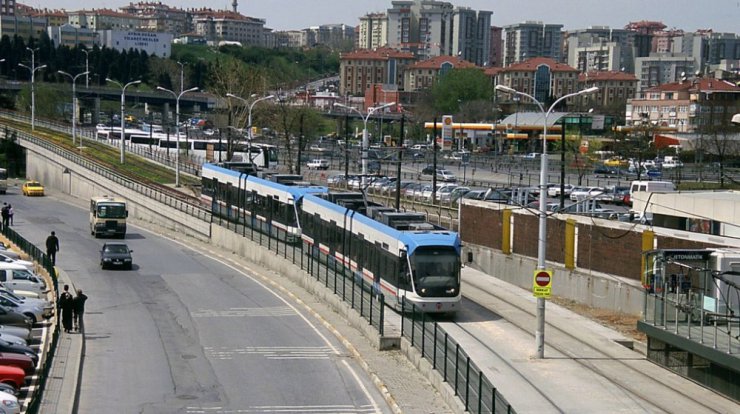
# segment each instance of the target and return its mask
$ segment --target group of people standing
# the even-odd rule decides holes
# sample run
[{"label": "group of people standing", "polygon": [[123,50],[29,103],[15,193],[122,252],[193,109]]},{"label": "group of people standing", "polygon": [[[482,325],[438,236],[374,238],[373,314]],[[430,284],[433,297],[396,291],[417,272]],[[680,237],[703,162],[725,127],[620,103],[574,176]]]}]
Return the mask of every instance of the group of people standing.
[{"label": "group of people standing", "polygon": [[58,307],[60,311],[64,332],[69,333],[76,331],[81,333],[84,329],[83,319],[85,303],[87,296],[83,293],[81,289],[78,289],[74,297],[69,291],[69,285],[65,284],[62,293],[59,298],[58,303]]},{"label": "group of people standing", "polygon": [[3,207],[0,210],[0,215],[2,219],[2,226],[7,227],[13,225],[13,221],[14,211],[12,205],[7,203],[3,203]]}]

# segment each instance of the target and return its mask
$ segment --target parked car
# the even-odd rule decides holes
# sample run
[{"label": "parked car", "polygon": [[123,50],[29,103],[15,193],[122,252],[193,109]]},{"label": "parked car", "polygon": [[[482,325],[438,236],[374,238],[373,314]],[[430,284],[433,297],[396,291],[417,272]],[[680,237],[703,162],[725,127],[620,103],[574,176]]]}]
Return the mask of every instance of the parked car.
[{"label": "parked car", "polygon": [[38,363],[38,355],[31,347],[27,346],[20,345],[14,344],[4,340],[0,339],[0,353],[12,353],[25,355],[29,357],[33,360],[34,366]]},{"label": "parked car", "polygon": [[307,167],[310,169],[323,170],[327,170],[329,167],[329,163],[327,160],[323,159],[313,159],[307,163]]},{"label": "parked car", "polygon": [[35,370],[35,365],[32,358],[28,356],[23,354],[11,353],[4,353],[0,352],[0,365],[10,366],[14,366],[19,368],[23,370],[27,375],[31,375]]},{"label": "parked car", "polygon": [[10,309],[0,306],[0,324],[7,326],[15,326],[30,329],[33,324],[31,319],[24,315],[16,312]]},{"label": "parked car", "polygon": [[[547,194],[550,197],[559,197],[561,192],[561,188],[560,185],[557,185],[553,187],[548,187]],[[573,185],[569,184],[564,184],[563,188],[565,196],[569,196],[572,191],[574,187]]]},{"label": "parked car", "polygon": [[6,255],[4,251],[0,251],[0,262],[11,263],[15,263],[24,266],[30,270],[32,270],[34,265],[34,263],[32,262],[19,259],[13,259],[10,255]]},{"label": "parked car", "polygon": [[591,198],[604,192],[604,189],[600,187],[577,187],[571,191],[570,196],[571,201],[578,201],[582,199]]},{"label": "parked car", "polygon": [[0,365],[0,382],[12,385],[12,386],[18,390],[25,385],[25,372],[20,368],[13,366],[8,366]]},{"label": "parked car", "polygon": [[28,344],[27,340],[19,337],[8,334],[0,334],[0,340],[3,340],[9,342],[13,344],[27,346]]},{"label": "parked car", "polygon": [[39,182],[34,180],[24,182],[22,186],[22,194],[25,196],[44,196],[44,189],[43,185]]},{"label": "parked car", "polygon": [[449,202],[453,203],[457,201],[471,190],[469,187],[456,187],[456,188],[452,190],[449,196]]},{"label": "parked car", "polygon": [[17,396],[20,392],[20,390],[17,390],[11,385],[0,382],[0,392],[2,392],[6,393],[10,395]]},{"label": "parked car", "polygon": [[613,204],[620,205],[624,204],[625,195],[629,195],[630,187],[628,186],[613,186],[606,188],[605,192],[594,197],[597,200],[603,203],[608,204]]},{"label": "parked car", "polygon": [[329,185],[338,186],[343,184],[347,181],[346,177],[342,174],[340,175],[333,175],[327,178],[327,184]]},{"label": "parked car", "polygon": [[436,173],[437,180],[445,182],[455,182],[456,178],[454,174],[450,171],[439,167],[435,170],[434,166],[428,166],[423,169],[419,175],[418,180],[432,180]]},{"label": "parked car", "polygon": [[32,339],[32,330],[29,328],[17,326],[0,325],[0,333],[5,333],[28,340]]},{"label": "parked car", "polygon": [[132,269],[132,257],[131,253],[133,252],[125,242],[106,242],[102,247],[100,251],[100,265],[103,270],[110,267],[121,267],[128,270]]},{"label": "parked car", "polygon": [[40,277],[36,275],[26,267],[18,264],[0,262],[0,280],[5,288],[15,291],[20,290],[34,292],[41,294],[47,292],[47,287],[45,281]]},{"label": "parked car", "polygon": [[39,298],[35,302],[31,300],[22,300],[9,292],[0,292],[0,305],[5,306],[29,317],[35,323],[43,319],[47,319],[52,316],[53,310],[52,304],[43,304]]},{"label": "parked car", "polygon": [[20,414],[21,410],[21,407],[18,401],[18,399],[14,394],[0,391],[0,406],[3,414]]}]

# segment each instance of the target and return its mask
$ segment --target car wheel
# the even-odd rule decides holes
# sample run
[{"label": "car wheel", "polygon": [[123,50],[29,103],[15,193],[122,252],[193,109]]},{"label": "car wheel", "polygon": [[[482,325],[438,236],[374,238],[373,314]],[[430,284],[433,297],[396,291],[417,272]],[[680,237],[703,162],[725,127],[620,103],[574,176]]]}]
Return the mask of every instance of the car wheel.
[{"label": "car wheel", "polygon": [[125,267],[126,270],[132,270],[132,264],[127,264]]},{"label": "car wheel", "polygon": [[101,261],[100,266],[102,270],[105,270],[106,268],[105,264]]},{"label": "car wheel", "polygon": [[36,324],[37,322],[37,320],[34,314],[32,313],[24,313],[24,315],[31,319],[33,324]]}]

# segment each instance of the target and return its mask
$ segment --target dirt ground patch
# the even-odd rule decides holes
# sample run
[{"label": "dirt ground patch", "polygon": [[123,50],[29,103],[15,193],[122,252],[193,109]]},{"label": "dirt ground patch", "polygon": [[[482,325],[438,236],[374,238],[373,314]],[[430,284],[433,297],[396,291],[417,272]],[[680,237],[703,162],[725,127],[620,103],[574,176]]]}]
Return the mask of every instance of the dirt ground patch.
[{"label": "dirt ground patch", "polygon": [[596,308],[581,304],[571,300],[553,296],[551,301],[572,311],[613,329],[638,342],[646,342],[646,338],[645,334],[637,330],[637,322],[640,317],[622,313]]}]

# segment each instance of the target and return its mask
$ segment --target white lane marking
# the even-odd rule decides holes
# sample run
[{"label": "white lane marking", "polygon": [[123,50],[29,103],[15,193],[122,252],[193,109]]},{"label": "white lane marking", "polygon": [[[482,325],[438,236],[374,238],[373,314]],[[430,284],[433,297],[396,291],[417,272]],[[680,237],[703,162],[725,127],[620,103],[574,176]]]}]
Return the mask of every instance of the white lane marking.
[{"label": "white lane marking", "polygon": [[319,414],[324,413],[328,414],[343,413],[379,413],[376,409],[369,405],[354,406],[346,405],[321,405],[311,406],[305,405],[303,406],[255,406],[243,409],[225,409],[222,407],[196,407],[194,406],[186,407],[186,413],[195,414],[199,413],[220,414],[257,413],[308,413]]}]

